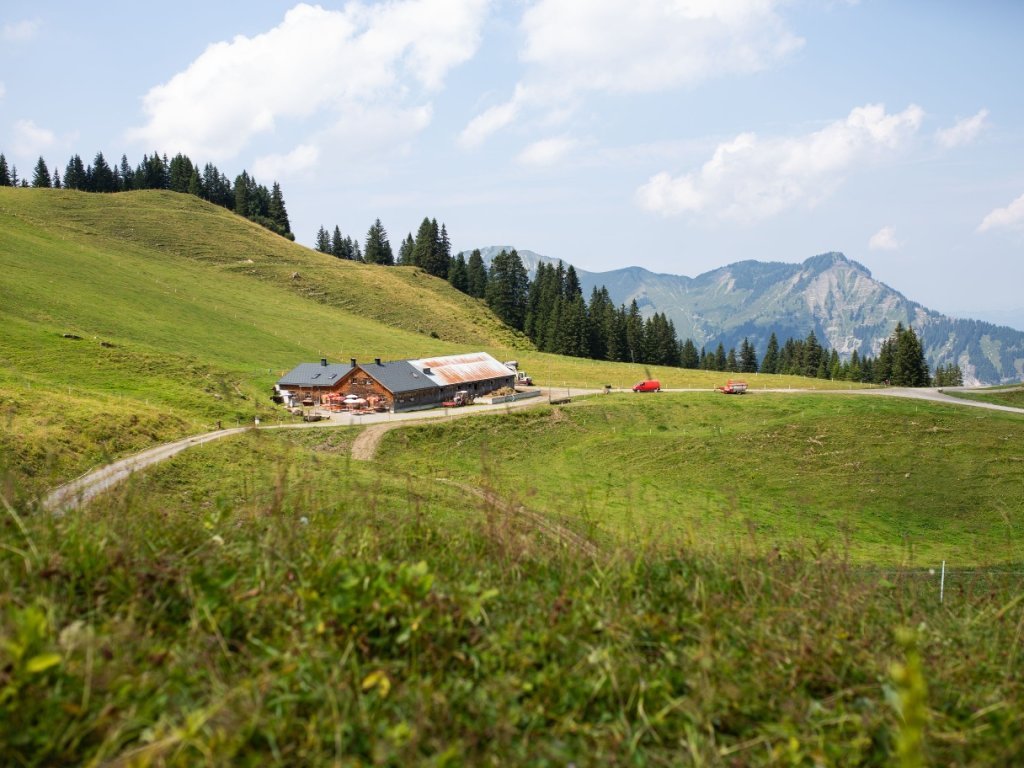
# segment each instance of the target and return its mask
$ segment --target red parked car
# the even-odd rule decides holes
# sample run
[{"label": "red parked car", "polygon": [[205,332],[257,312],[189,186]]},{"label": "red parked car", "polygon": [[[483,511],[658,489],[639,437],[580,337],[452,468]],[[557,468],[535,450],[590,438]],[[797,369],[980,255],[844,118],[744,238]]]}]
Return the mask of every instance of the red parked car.
[{"label": "red parked car", "polygon": [[645,380],[638,383],[632,388],[634,392],[661,392],[660,381],[656,380]]}]

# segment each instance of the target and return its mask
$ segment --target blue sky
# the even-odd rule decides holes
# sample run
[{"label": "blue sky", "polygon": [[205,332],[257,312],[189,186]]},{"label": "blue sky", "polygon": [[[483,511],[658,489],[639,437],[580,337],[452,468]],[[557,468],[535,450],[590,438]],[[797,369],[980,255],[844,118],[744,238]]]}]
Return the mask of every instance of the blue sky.
[{"label": "blue sky", "polygon": [[186,153],[197,163],[213,162],[231,177],[245,167],[263,184],[281,183],[297,240],[310,245],[320,224],[362,238],[375,218],[380,217],[395,245],[427,215],[446,223],[456,250],[500,244],[533,250],[596,272],[630,265],[690,276],[742,259],[797,262],[824,251],[841,250],[907,296],[936,310],[1024,327],[1024,44],[1024,2],[719,0],[397,0],[393,2],[212,2],[208,0],[75,2],[5,0],[0,10],[0,151],[27,176],[40,155],[61,172],[72,154],[139,161],[144,153]]}]

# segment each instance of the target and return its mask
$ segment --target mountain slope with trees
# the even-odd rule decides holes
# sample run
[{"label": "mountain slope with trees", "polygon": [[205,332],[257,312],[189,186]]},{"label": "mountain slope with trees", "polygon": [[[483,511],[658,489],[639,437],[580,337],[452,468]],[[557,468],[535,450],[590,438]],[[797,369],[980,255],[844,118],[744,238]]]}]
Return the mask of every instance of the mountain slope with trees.
[{"label": "mountain slope with trees", "polygon": [[[1024,332],[975,320],[955,319],[922,306],[872,277],[869,269],[839,253],[825,253],[795,264],[742,261],[693,277],[659,274],[637,267],[594,273],[576,269],[584,293],[605,286],[614,305],[628,305],[635,300],[644,319],[660,313],[672,322],[680,338],[688,338],[712,351],[720,343],[725,349],[738,348],[746,338],[763,357],[772,333],[780,340],[789,337],[803,340],[811,330],[822,343],[848,362],[856,350],[859,357],[877,357],[898,324],[914,330],[920,340],[928,366],[935,372],[959,366],[965,384],[994,384],[1024,379]],[[529,272],[534,275],[540,263],[554,264],[558,261],[529,251],[518,251]],[[485,263],[508,246],[480,248]]]}]

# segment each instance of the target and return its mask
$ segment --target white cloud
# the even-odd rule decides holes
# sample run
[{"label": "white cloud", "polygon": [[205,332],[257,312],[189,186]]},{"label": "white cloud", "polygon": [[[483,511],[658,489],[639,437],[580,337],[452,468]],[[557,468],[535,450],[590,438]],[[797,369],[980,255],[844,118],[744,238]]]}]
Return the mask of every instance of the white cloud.
[{"label": "white cloud", "polygon": [[525,11],[522,26],[527,38],[522,57],[527,63],[538,66],[549,80],[575,89],[632,92],[650,92],[694,84],[725,74],[754,72],[764,69],[802,45],[802,40],[790,33],[775,12],[773,0],[685,0],[677,3],[660,0],[541,0]]},{"label": "white cloud", "polygon": [[984,232],[995,229],[1024,229],[1024,195],[1021,195],[1006,207],[996,209],[985,216],[978,228],[977,232]]},{"label": "white cloud", "polygon": [[32,158],[33,162],[55,144],[56,137],[53,131],[36,125],[33,120],[17,120],[14,125],[14,139],[13,146],[16,154],[23,157]]},{"label": "white cloud", "polygon": [[879,250],[898,250],[902,244],[896,238],[894,227],[889,226],[885,226],[873,235],[869,240],[868,246],[870,250],[876,251]]},{"label": "white cloud", "polygon": [[526,147],[519,155],[517,160],[524,165],[541,166],[549,166],[555,164],[578,145],[578,141],[566,136],[559,136],[546,139],[535,142]]},{"label": "white cloud", "polygon": [[365,107],[418,108],[441,86],[448,71],[472,57],[478,46],[487,0],[408,0],[383,4],[350,2],[339,12],[305,4],[295,5],[277,27],[253,37],[239,37],[212,45],[183,71],[167,82],[151,89],[142,100],[148,122],[128,135],[143,144],[217,160],[233,157],[259,135],[274,132],[279,124],[325,118],[327,123],[346,120],[346,115]]},{"label": "white cloud", "polygon": [[313,168],[321,155],[318,147],[310,144],[301,144],[288,153],[263,156],[256,159],[253,165],[253,176],[259,179],[270,179],[279,180]]},{"label": "white cloud", "polygon": [[462,131],[459,138],[459,143],[464,147],[470,149],[478,147],[493,133],[505,127],[515,120],[521,110],[525,97],[525,92],[521,85],[516,87],[516,92],[512,99],[504,103],[489,108],[472,119]]},{"label": "white cloud", "polygon": [[513,99],[474,118],[463,133],[463,144],[473,145],[520,116],[526,106],[542,109],[561,109],[578,94],[593,92],[655,92],[695,85],[725,75],[752,73],[770,67],[801,46],[804,42],[788,30],[775,10],[780,0],[549,0],[537,0],[523,14],[521,26],[526,41],[520,55],[528,70]]},{"label": "white cloud", "polygon": [[948,129],[939,130],[936,134],[936,138],[940,145],[948,149],[972,143],[984,128],[985,122],[989,113],[987,109],[982,109],[972,117],[960,120]]},{"label": "white cloud", "polygon": [[768,218],[799,204],[812,206],[829,195],[842,181],[843,175],[902,146],[918,131],[925,113],[913,104],[900,113],[887,114],[883,105],[867,105],[853,109],[845,119],[836,121],[818,131],[801,136],[760,138],[752,133],[741,134],[731,141],[720,144],[710,159],[698,170],[677,177],[662,171],[637,190],[637,202],[643,208],[668,216],[686,213],[707,214],[717,218],[744,221]]},{"label": "white cloud", "polygon": [[25,42],[30,41],[35,37],[40,25],[37,20],[23,20],[16,22],[8,22],[4,24],[0,33],[0,37],[5,42]]}]

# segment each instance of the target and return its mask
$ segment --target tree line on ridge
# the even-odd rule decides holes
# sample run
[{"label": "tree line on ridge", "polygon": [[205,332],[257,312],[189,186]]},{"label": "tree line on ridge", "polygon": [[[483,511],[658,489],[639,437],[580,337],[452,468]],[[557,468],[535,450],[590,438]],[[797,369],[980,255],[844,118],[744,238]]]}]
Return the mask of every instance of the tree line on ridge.
[{"label": "tree line on ridge", "polygon": [[358,239],[343,235],[337,225],[331,233],[321,225],[316,237],[315,249],[337,257],[385,265],[416,266],[448,282],[463,293],[484,300],[503,322],[526,335],[540,351],[592,359],[748,374],[762,372],[905,386],[959,386],[963,380],[961,369],[952,363],[941,367],[931,376],[917,332],[899,323],[882,345],[877,357],[861,356],[855,349],[845,361],[836,350],[823,347],[812,329],[804,339],[787,338],[782,344],[772,331],[761,359],[748,339],[743,340],[738,351],[718,343],[714,349],[698,348],[692,339],[679,340],[672,321],[660,312],[644,318],[636,301],[615,307],[605,286],[593,289],[589,301],[585,300],[577,273],[572,265],[539,263],[532,281],[515,248],[497,253],[488,269],[479,250],[452,255],[446,226],[426,216],[414,236],[410,233],[403,239],[396,258],[379,217],[370,227],[361,252]]},{"label": "tree line on ridge", "polygon": [[158,189],[190,194],[235,212],[294,242],[282,190],[276,180],[270,189],[260,184],[244,170],[231,181],[215,165],[208,163],[201,168],[181,152],[169,160],[165,154],[144,155],[140,163],[132,168],[125,154],[117,165],[108,163],[102,152],[98,152],[89,166],[75,153],[65,166],[63,179],[56,166],[51,173],[44,158],[40,157],[34,169],[31,181],[19,177],[15,166],[9,166],[4,155],[0,152],[0,186],[70,189],[100,193],[114,193],[135,190]]}]

